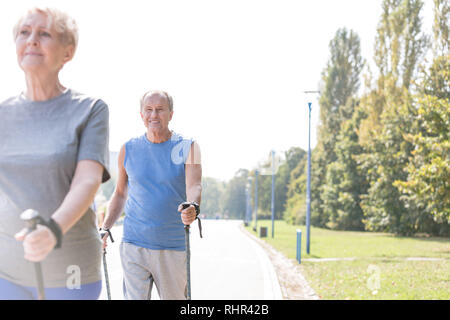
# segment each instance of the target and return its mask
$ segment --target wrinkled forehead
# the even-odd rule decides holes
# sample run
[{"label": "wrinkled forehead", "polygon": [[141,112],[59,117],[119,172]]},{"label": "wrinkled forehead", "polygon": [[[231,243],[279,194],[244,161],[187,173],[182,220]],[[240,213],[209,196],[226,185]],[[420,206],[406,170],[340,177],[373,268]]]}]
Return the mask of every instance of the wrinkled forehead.
[{"label": "wrinkled forehead", "polygon": [[163,106],[169,108],[169,101],[168,101],[166,96],[160,93],[156,92],[152,93],[149,93],[149,94],[145,96],[143,105],[144,107],[149,106],[155,107],[156,106]]}]

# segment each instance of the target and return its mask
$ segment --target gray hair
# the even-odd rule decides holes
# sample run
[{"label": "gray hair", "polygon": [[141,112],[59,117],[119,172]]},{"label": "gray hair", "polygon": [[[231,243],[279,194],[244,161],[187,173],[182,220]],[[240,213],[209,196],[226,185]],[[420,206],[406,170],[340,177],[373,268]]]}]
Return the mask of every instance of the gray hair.
[{"label": "gray hair", "polygon": [[142,110],[144,102],[146,97],[149,96],[156,94],[162,97],[166,98],[167,102],[168,102],[169,110],[171,113],[173,110],[173,100],[172,96],[167,93],[166,91],[156,90],[150,90],[143,95],[140,101],[140,109]]},{"label": "gray hair", "polygon": [[54,26],[57,33],[59,34],[61,43],[64,45],[74,45],[74,51],[76,50],[78,43],[78,28],[75,20],[66,13],[58,9],[45,7],[46,8],[34,7],[34,8],[27,10],[25,14],[22,15],[15,25],[13,29],[13,33],[14,39],[16,39],[20,30],[21,25],[24,19],[29,15],[35,13],[41,13],[46,15],[47,17],[48,26]]}]

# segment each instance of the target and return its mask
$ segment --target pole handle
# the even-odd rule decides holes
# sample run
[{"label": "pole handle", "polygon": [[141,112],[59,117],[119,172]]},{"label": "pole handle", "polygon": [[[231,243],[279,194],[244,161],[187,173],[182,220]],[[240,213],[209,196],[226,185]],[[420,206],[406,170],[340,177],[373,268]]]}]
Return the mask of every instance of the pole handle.
[{"label": "pole handle", "polygon": [[[31,209],[26,209],[20,216],[21,220],[23,220],[28,230],[28,233],[33,231],[37,228],[37,224],[43,220],[39,215],[38,211]],[[37,286],[38,300],[45,300],[45,292],[43,278],[42,267],[40,262],[34,262],[35,276],[36,276]]]}]

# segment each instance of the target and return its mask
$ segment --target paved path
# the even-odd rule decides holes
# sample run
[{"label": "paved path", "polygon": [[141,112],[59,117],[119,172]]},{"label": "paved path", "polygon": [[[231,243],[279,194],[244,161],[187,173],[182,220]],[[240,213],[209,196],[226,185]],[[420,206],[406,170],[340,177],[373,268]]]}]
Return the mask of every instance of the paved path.
[{"label": "paved path", "polygon": [[[254,241],[240,231],[239,226],[243,221],[209,220],[202,220],[203,239],[200,238],[196,220],[192,226],[190,238],[191,242],[191,287],[193,300],[213,300],[226,299],[247,300],[268,299],[273,300],[282,299],[282,294],[275,271],[264,250]],[[122,286],[122,273],[118,248],[122,235],[122,226],[115,226],[112,230],[116,242],[107,247],[107,259],[112,299],[123,299]],[[159,299],[155,286],[152,293],[152,299]],[[105,286],[99,299],[107,299]]]}]

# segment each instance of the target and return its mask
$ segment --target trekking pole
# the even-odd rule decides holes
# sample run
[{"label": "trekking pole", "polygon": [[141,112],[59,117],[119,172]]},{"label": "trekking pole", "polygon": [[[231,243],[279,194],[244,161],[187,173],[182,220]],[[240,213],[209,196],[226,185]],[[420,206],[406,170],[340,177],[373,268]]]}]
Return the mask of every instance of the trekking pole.
[{"label": "trekking pole", "polygon": [[[37,211],[32,209],[28,209],[21,214],[20,217],[25,223],[29,233],[35,230],[38,223],[42,219]],[[34,262],[35,273],[36,277],[38,294],[38,300],[45,300],[45,295],[42,270],[40,262]]]},{"label": "trekking pole", "polygon": [[[190,226],[188,225],[184,225],[185,235],[186,257],[186,262],[187,284],[187,300],[191,300],[191,293],[190,260]],[[195,203],[186,202],[182,203],[182,210],[186,209],[193,204],[196,209],[197,218],[199,222],[199,225],[200,237],[202,237],[201,227],[201,223],[199,217],[198,219],[198,214],[200,213],[199,205]]]},{"label": "trekking pole", "polygon": [[[111,300],[111,295],[109,283],[109,279],[107,267],[106,256],[106,248],[103,248],[103,264],[105,279],[108,300]],[[114,242],[112,235],[109,229],[103,230],[104,229],[99,229],[104,231],[100,233],[101,240],[106,233],[108,233],[111,239],[111,242]]]},{"label": "trekking pole", "polygon": [[[185,235],[186,256],[186,263],[187,283],[187,300],[191,300],[191,293],[190,272],[190,238],[189,240],[190,226],[188,225],[184,225]],[[182,204],[182,210],[187,209],[191,204],[186,202]]]},{"label": "trekking pole", "polygon": [[111,295],[109,283],[108,271],[107,270],[106,253],[106,249],[103,249],[103,265],[105,278],[107,293],[108,300],[111,300]]},{"label": "trekking pole", "polygon": [[187,300],[191,300],[191,292],[190,273],[190,241],[189,237],[190,229],[189,225],[185,225],[184,227],[185,231],[185,235],[186,253],[186,262],[187,282]]}]

